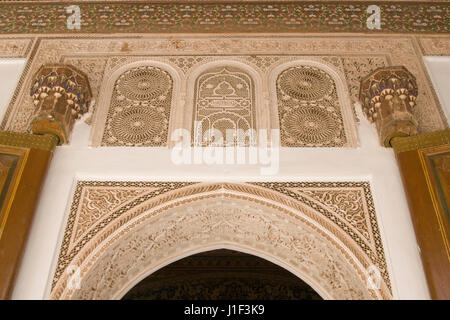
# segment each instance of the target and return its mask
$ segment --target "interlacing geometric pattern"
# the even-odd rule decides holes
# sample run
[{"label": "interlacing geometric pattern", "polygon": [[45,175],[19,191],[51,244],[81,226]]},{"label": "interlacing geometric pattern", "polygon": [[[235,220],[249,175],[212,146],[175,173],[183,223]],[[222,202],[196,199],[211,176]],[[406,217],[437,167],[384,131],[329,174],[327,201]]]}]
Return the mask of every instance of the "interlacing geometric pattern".
[{"label": "interlacing geometric pattern", "polygon": [[[193,127],[192,138],[194,144],[205,146],[209,145],[220,146],[226,145],[231,146],[235,145],[242,146],[247,146],[254,141],[245,138],[245,136],[240,132],[245,133],[250,129],[255,129],[255,107],[254,84],[252,78],[246,73],[240,69],[229,66],[225,66],[208,70],[199,76],[196,80],[195,86]],[[216,136],[213,136],[212,130],[216,130],[220,132],[223,141],[218,141]]]},{"label": "interlacing geometric pattern", "polygon": [[115,84],[108,114],[103,138],[102,145],[115,146],[166,146],[173,86],[172,79],[168,72],[156,67],[150,66],[141,66],[127,71],[118,78]]},{"label": "interlacing geometric pattern", "polygon": [[344,145],[346,141],[342,118],[338,101],[336,86],[332,78],[325,72],[317,68],[309,66],[295,66],[283,71],[278,77],[277,82],[278,111],[279,115],[281,132],[281,142],[283,146],[294,147],[335,147]]},{"label": "interlacing geometric pattern", "polygon": [[[275,182],[251,183],[139,182],[79,181],[76,187],[52,284],[50,299],[113,299],[120,298],[145,275],[152,273],[162,266],[194,253],[222,247],[254,254],[275,262],[300,277],[323,297],[338,299],[392,299],[392,290],[369,184],[365,182]],[[381,275],[379,289],[369,289],[367,270],[375,266]],[[74,267],[79,269],[81,280],[79,290],[69,285]]]}]

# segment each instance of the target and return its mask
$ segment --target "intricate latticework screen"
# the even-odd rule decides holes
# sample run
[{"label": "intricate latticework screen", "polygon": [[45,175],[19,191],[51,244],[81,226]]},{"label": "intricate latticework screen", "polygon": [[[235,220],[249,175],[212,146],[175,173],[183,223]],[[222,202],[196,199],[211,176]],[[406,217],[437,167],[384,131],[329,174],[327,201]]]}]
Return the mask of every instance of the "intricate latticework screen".
[{"label": "intricate latticework screen", "polygon": [[141,66],[129,70],[123,73],[116,81],[113,92],[102,141],[102,145],[111,146],[163,146],[167,144],[167,137],[173,86],[173,80],[169,73],[157,67],[151,66]]},{"label": "intricate latticework screen", "polygon": [[[254,83],[252,78],[245,72],[235,67],[225,66],[210,69],[203,73],[196,79],[194,96],[193,137],[193,144],[205,146],[220,146],[224,145],[231,146],[247,146],[254,141],[254,135],[249,134],[255,127],[255,115],[254,106],[255,102],[254,91]],[[213,135],[211,130],[216,130],[222,136],[223,140],[218,139],[217,135]]]},{"label": "intricate latticework screen", "polygon": [[310,66],[295,66],[287,69],[281,72],[278,77],[276,86],[278,103],[278,112],[280,121],[281,139],[282,146],[291,147],[336,147],[343,146],[346,142],[343,121],[338,100],[336,85],[331,77],[321,69]]}]

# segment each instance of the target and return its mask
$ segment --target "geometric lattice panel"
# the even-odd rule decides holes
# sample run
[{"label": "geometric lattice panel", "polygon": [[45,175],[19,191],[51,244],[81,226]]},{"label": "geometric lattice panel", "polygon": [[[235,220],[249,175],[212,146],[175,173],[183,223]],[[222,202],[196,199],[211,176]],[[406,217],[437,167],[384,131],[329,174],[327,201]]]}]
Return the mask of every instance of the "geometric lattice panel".
[{"label": "geometric lattice panel", "polygon": [[116,81],[106,122],[103,138],[102,145],[113,146],[162,146],[166,145],[172,96],[172,79],[168,72],[156,67],[150,66],[141,66],[127,71],[120,76]]},{"label": "geometric lattice panel", "polygon": [[346,139],[343,125],[343,121],[338,100],[337,92],[335,84],[332,78],[325,72],[317,68],[309,66],[295,66],[282,71],[277,78],[277,87],[278,109],[281,133],[281,145],[289,147],[337,147],[342,146],[346,143]]}]

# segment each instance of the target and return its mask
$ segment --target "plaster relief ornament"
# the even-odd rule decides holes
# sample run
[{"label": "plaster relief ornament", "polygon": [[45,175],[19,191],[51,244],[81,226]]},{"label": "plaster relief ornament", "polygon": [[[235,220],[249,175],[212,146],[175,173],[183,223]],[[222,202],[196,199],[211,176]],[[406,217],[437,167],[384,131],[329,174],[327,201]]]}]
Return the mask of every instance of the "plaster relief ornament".
[{"label": "plaster relief ornament", "polygon": [[364,112],[369,120],[376,125],[380,140],[383,145],[387,147],[391,146],[391,140],[397,137],[403,137],[417,134],[418,123],[413,113],[418,94],[418,90],[415,77],[404,67],[386,67],[377,69],[361,81],[360,98]]},{"label": "plaster relief ornament", "polygon": [[[193,125],[194,130],[192,133],[193,142],[203,146],[248,146],[251,141],[247,140],[243,137],[239,136],[238,131],[247,132],[256,129],[255,98],[255,91],[254,82],[250,75],[236,67],[227,66],[223,67],[221,66],[208,70],[203,73],[196,79],[193,123],[198,125]],[[216,130],[220,132],[216,136],[220,136],[224,139],[220,141],[215,141],[208,132],[213,132]],[[232,131],[235,138],[230,138]],[[200,138],[196,136],[200,134]]]},{"label": "plaster relief ornament", "polygon": [[340,111],[336,87],[332,78],[325,72],[317,68],[309,66],[295,66],[281,72],[277,80],[278,111],[280,120],[281,140],[283,146],[298,147],[339,146],[344,145],[346,141],[342,118]]},{"label": "plaster relief ornament", "polygon": [[167,136],[169,121],[172,96],[172,78],[168,73],[160,68],[152,66],[141,66],[127,71],[118,78],[115,84],[110,107],[107,117],[103,144],[111,146],[161,146],[167,144]]},{"label": "plaster relief ornament", "polygon": [[[132,36],[117,37],[104,35],[84,37],[67,35],[55,37],[47,35],[43,37],[37,34],[26,38],[8,35],[0,37],[0,53],[1,57],[27,58],[27,63],[1,124],[2,131],[26,132],[34,115],[33,98],[28,94],[36,73],[43,64],[63,63],[72,65],[86,74],[92,87],[92,93],[96,103],[93,121],[93,146],[153,146],[166,145],[167,136],[161,137],[147,132],[146,127],[138,131],[143,137],[135,145],[126,132],[113,132],[110,109],[111,104],[121,104],[112,96],[116,82],[122,73],[111,75],[120,67],[140,61],[158,64],[154,66],[169,72],[172,78],[171,107],[165,106],[165,119],[169,119],[169,127],[191,129],[192,118],[181,120],[184,110],[192,104],[193,98],[186,99],[192,90],[186,91],[186,79],[202,65],[223,60],[240,62],[243,70],[254,79],[257,88],[255,110],[258,114],[256,121],[257,128],[280,128],[280,121],[271,113],[278,114],[277,102],[282,105],[288,102],[278,99],[277,84],[266,83],[274,68],[290,61],[299,60],[297,67],[301,67],[303,60],[320,61],[321,70],[331,75],[331,68],[341,76],[332,77],[337,87],[337,94],[340,99],[338,113],[330,116],[339,117],[339,111],[343,118],[345,136],[338,138],[335,131],[322,140],[312,143],[316,138],[304,141],[305,137],[314,137],[313,131],[308,130],[299,140],[289,135],[290,129],[284,131],[285,136],[290,139],[282,141],[284,146],[357,146],[357,141],[352,114],[347,114],[347,110],[352,110],[351,102],[347,101],[348,89],[354,102],[358,100],[360,80],[379,66],[404,65],[416,78],[418,89],[416,104],[412,111],[418,123],[418,133],[424,133],[445,129],[448,124],[422,62],[422,55],[445,55],[448,41],[441,37],[433,36],[416,36],[403,35],[381,36],[318,36],[300,38],[288,35],[276,37],[253,36],[237,37],[214,35],[187,38],[178,36],[148,35],[138,39]],[[170,108],[177,116],[171,121],[167,113]],[[260,115],[271,106],[275,106],[274,110],[270,109],[270,115]],[[99,110],[103,113],[100,118],[94,119]],[[285,94],[296,96],[290,89]],[[109,112],[108,130],[105,124]],[[314,123],[309,121],[309,127],[314,128]],[[275,78],[284,70],[274,73]],[[282,107],[280,113],[288,113]],[[138,130],[141,123],[135,123]]]}]

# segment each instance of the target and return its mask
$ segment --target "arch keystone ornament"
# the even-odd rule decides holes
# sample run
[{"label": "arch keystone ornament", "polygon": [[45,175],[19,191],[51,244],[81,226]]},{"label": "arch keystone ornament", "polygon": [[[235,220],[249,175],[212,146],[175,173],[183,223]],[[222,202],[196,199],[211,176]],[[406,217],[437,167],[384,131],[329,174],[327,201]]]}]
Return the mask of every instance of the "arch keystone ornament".
[{"label": "arch keystone ornament", "polygon": [[52,134],[59,138],[59,145],[67,143],[74,125],[75,121],[88,111],[92,93],[87,76],[73,66],[61,64],[44,65],[37,71],[30,91],[35,107],[34,113],[30,126],[31,131],[36,134]]},{"label": "arch keystone ornament", "polygon": [[415,106],[418,93],[418,89],[415,77],[403,66],[394,66],[378,68],[361,81],[360,92],[360,99],[364,113],[365,113],[370,122],[375,123],[381,143],[387,147],[391,147],[391,140],[396,137],[403,137],[415,135],[417,134],[418,123],[412,111]]},{"label": "arch keystone ornament", "polygon": [[[369,183],[365,182],[285,182],[213,183],[174,182],[78,181],[68,218],[51,287],[50,299],[119,299],[141,280],[172,262],[197,253],[223,248],[255,255],[279,265],[302,279],[325,299],[392,299],[392,291]],[[73,269],[78,270],[79,280],[77,287],[71,286]],[[377,270],[380,277],[373,282],[368,270]],[[369,282],[380,286],[368,286]]]}]

